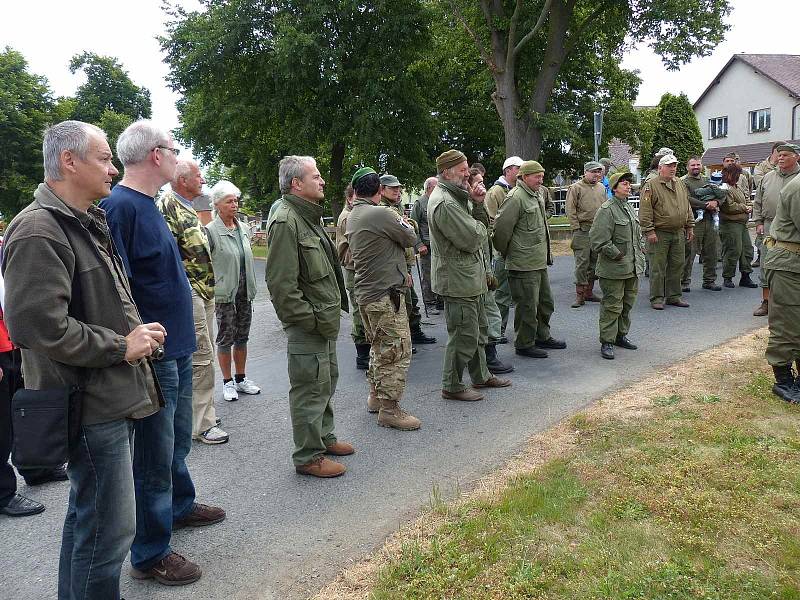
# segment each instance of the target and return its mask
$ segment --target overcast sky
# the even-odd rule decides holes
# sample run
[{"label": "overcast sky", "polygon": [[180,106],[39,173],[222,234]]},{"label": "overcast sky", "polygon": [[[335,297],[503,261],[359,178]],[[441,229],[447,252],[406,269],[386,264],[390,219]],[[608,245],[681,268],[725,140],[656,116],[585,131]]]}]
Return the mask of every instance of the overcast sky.
[{"label": "overcast sky", "polygon": [[[30,70],[47,78],[56,95],[72,95],[83,80],[81,75],[72,75],[68,69],[69,60],[75,54],[85,50],[118,58],[136,84],[145,86],[150,90],[153,106],[153,119],[170,129],[179,125],[175,103],[177,96],[167,88],[165,81],[167,72],[156,37],[163,32],[165,17],[161,9],[161,0],[79,0],[71,2],[59,2],[52,0],[21,0],[4,3],[0,25],[0,46],[8,45],[22,53],[28,61]],[[728,21],[732,26],[726,40],[711,56],[695,60],[677,72],[666,72],[658,58],[649,48],[643,47],[627,55],[623,63],[625,67],[639,70],[643,80],[637,104],[655,106],[664,92],[685,92],[693,102],[734,53],[799,53],[797,29],[800,18],[800,0],[732,0],[734,10]],[[196,0],[178,0],[188,8],[198,7]]]}]

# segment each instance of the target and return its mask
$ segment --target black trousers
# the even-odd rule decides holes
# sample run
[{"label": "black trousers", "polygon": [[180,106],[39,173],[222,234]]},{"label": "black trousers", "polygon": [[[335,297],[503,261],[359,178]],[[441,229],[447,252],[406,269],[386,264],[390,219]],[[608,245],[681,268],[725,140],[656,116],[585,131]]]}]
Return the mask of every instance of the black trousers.
[{"label": "black trousers", "polygon": [[[3,375],[0,381],[0,506],[4,505],[17,493],[17,479],[9,460],[12,442],[11,413],[11,400],[15,392],[23,386],[21,367],[21,357],[19,349],[0,353],[0,367],[3,371]],[[24,478],[40,476],[49,470],[30,469],[19,472]]]}]

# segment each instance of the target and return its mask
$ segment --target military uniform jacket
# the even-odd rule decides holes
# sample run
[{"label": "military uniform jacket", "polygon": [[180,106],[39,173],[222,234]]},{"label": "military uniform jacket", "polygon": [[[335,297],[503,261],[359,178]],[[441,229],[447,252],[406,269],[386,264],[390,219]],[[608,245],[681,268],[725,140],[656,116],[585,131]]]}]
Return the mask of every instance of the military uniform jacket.
[{"label": "military uniform jacket", "polygon": [[784,174],[778,168],[764,175],[757,190],[753,206],[753,220],[758,224],[763,224],[766,222],[772,222],[775,216],[780,193],[782,189],[800,173],[800,165],[796,165],[794,172]]},{"label": "military uniform jacket", "polygon": [[430,243],[430,238],[428,221],[427,216],[427,209],[429,198],[427,195],[422,195],[415,202],[411,210],[410,217],[418,224],[418,237],[419,243],[427,245]]},{"label": "military uniform jacket", "polygon": [[520,180],[508,196],[494,223],[493,242],[496,249],[505,257],[507,270],[526,271],[545,269],[549,263],[549,247],[550,241],[544,202],[540,194],[532,190]]},{"label": "military uniform jacket", "polygon": [[694,227],[694,216],[690,207],[686,187],[678,178],[664,179],[658,175],[642,186],[639,214],[639,220],[642,230],[645,234],[654,230],[677,231],[681,229]]},{"label": "military uniform jacket", "polygon": [[720,221],[725,222],[736,222],[745,223],[749,220],[749,215],[747,211],[748,205],[743,192],[738,186],[734,187],[727,186],[725,198],[721,201],[720,208]]},{"label": "military uniform jacket", "polygon": [[329,340],[337,339],[340,323],[340,310],[348,311],[348,303],[341,270],[333,245],[320,224],[322,213],[321,206],[292,195],[287,194],[269,222],[267,238],[269,252],[266,264],[266,280],[275,310],[285,329],[296,326],[308,333],[315,333]]},{"label": "military uniform jacket", "polygon": [[589,234],[593,250],[598,253],[596,276],[607,279],[624,279],[641,276],[645,269],[645,257],[641,229],[633,209],[626,199],[615,196],[602,204],[596,215]]},{"label": "military uniform jacket", "polygon": [[589,184],[584,178],[569,187],[566,198],[566,212],[572,231],[580,230],[588,231],[600,206],[608,199],[603,183]]},{"label": "military uniform jacket", "polygon": [[794,250],[785,247],[775,246],[770,248],[763,266],[767,269],[788,271],[800,273],[800,177],[794,177],[783,189],[780,194],[775,216],[769,233],[772,238],[779,242],[788,242],[794,245]]},{"label": "military uniform jacket", "polygon": [[492,221],[496,218],[497,214],[502,207],[509,192],[514,186],[510,186],[503,178],[497,180],[488,191],[484,200],[484,204],[489,215]]},{"label": "military uniform jacket", "polygon": [[695,218],[697,217],[697,211],[705,208],[707,201],[697,197],[696,190],[709,184],[709,179],[702,175],[695,177],[686,174],[680,178],[680,179],[686,187],[688,194],[688,199]]},{"label": "military uniform jacket", "polygon": [[345,234],[348,218],[352,209],[345,206],[340,213],[337,222],[337,226],[335,240],[338,258],[342,267],[351,271],[355,269],[348,241]]},{"label": "military uniform jacket", "polygon": [[440,177],[438,185],[431,194],[428,206],[428,221],[430,230],[432,253],[432,264],[431,275],[433,291],[439,295],[462,298],[470,298],[480,296],[488,291],[486,278],[484,250],[487,234],[487,228],[471,216],[468,193]]},{"label": "military uniform jacket", "polygon": [[754,167],[753,176],[753,182],[757,189],[766,174],[775,170],[778,168],[776,164],[771,163],[769,157],[759,163]]}]

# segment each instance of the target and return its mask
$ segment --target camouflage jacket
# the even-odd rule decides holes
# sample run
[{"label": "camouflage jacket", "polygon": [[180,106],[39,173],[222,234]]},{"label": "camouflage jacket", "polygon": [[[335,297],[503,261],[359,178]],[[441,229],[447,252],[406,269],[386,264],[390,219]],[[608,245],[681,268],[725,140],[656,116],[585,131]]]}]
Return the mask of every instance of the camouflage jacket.
[{"label": "camouflage jacket", "polygon": [[168,227],[175,237],[186,273],[192,288],[199,296],[206,300],[213,300],[215,282],[208,240],[205,230],[200,223],[196,212],[181,201],[172,191],[168,191],[159,198],[156,204],[159,211],[163,214]]}]

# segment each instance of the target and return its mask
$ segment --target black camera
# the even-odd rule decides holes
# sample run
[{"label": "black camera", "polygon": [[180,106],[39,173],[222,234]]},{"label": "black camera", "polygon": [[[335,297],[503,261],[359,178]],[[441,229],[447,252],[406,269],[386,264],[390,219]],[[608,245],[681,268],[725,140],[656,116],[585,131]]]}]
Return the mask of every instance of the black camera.
[{"label": "black camera", "polygon": [[159,345],[152,353],[150,359],[159,361],[164,358],[165,353],[164,349],[162,345]]}]

